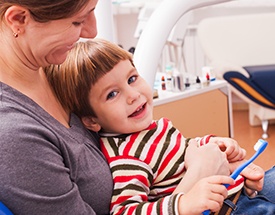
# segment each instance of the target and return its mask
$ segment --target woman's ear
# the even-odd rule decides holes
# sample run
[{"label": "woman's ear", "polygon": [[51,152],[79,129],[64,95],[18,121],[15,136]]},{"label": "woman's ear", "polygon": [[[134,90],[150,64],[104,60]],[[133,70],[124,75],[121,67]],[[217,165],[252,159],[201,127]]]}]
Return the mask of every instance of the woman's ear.
[{"label": "woman's ear", "polygon": [[82,119],[81,119],[86,128],[88,128],[88,129],[96,132],[100,131],[101,127],[96,121],[95,119],[94,121],[94,117],[86,116],[88,117],[82,117]]},{"label": "woman's ear", "polygon": [[12,30],[15,33],[22,33],[27,22],[30,17],[30,13],[26,8],[14,5],[14,6],[9,7],[6,11],[4,16],[7,24]]}]

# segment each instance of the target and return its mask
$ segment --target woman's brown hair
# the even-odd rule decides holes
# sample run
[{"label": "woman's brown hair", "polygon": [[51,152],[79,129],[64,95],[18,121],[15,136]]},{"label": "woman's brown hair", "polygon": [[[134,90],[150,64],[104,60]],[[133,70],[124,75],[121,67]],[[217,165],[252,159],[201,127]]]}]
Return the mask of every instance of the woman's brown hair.
[{"label": "woman's brown hair", "polygon": [[95,113],[89,103],[89,99],[91,87],[97,82],[97,80],[114,68],[114,66],[122,60],[129,60],[133,65],[131,53],[121,48],[117,45],[102,39],[95,39],[84,42],[78,42],[74,48],[69,52],[66,61],[60,65],[52,65],[44,69],[50,83],[54,91],[64,108],[69,111],[76,113],[79,117],[90,116],[95,116]]},{"label": "woman's brown hair", "polygon": [[28,9],[32,15],[35,21],[40,22],[47,22],[52,20],[56,20],[71,17],[80,11],[89,1],[90,0],[0,0],[0,17],[2,21],[5,12],[10,6],[14,5],[18,5]]}]

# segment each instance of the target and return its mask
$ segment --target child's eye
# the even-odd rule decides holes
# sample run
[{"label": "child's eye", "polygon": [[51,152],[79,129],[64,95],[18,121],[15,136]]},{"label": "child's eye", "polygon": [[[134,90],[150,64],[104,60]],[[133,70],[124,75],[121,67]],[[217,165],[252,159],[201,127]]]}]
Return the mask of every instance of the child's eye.
[{"label": "child's eye", "polygon": [[128,80],[128,84],[130,84],[136,81],[137,77],[138,76],[131,76]]},{"label": "child's eye", "polygon": [[117,92],[114,91],[110,92],[107,96],[107,100],[111,99],[117,95],[119,93]]}]

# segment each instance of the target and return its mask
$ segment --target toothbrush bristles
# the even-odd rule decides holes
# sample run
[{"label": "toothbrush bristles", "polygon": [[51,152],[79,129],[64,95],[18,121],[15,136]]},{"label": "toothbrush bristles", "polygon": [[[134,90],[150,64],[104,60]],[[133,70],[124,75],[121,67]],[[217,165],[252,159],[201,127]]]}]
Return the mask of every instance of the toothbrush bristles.
[{"label": "toothbrush bristles", "polygon": [[255,143],[254,148],[254,150],[257,152],[261,151],[261,152],[266,148],[268,144],[265,140],[261,139],[260,139]]},{"label": "toothbrush bristles", "polygon": [[263,143],[259,140],[255,143],[254,148],[254,150],[257,151],[261,145]]}]

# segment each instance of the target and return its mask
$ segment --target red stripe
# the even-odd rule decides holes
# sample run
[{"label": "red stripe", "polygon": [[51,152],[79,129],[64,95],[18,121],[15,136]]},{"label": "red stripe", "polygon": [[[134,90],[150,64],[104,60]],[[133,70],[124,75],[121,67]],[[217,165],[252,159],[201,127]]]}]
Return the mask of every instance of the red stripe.
[{"label": "red stripe", "polygon": [[[133,146],[137,137],[139,136],[140,132],[135,132],[137,133],[133,133],[130,137],[130,139],[128,143],[126,144],[125,145],[125,149],[124,147],[123,154],[126,155],[124,154],[128,155],[129,153],[129,152]],[[149,127],[145,130],[150,130],[155,128],[156,126],[156,122],[152,122],[154,123],[151,123]]]},{"label": "red stripe", "polygon": [[210,134],[208,135],[203,136],[200,140],[200,146],[202,146],[208,143],[211,137],[215,136],[211,134]]},{"label": "red stripe", "polygon": [[134,179],[137,180],[146,185],[149,186],[148,182],[148,178],[142,175],[134,175],[130,176],[118,176],[114,177],[114,183],[124,183],[129,182],[129,181]]},{"label": "red stripe", "polygon": [[236,180],[234,185],[231,185],[226,189],[229,190],[233,188],[238,186],[244,182],[244,178],[243,177],[239,178],[238,180]]},{"label": "red stripe", "polygon": [[123,153],[124,155],[128,155],[129,153],[129,152],[133,146],[133,143],[134,145],[136,139],[138,136],[140,132],[139,132],[132,134],[130,137],[130,139],[128,143],[126,144],[125,145],[125,149],[124,147]]},{"label": "red stripe", "polygon": [[155,121],[153,122],[152,122],[148,128],[145,130],[151,130],[155,128],[156,128],[157,125]]},{"label": "red stripe", "polygon": [[162,174],[160,173],[166,168],[168,164],[177,152],[178,152],[179,148],[180,148],[182,135],[179,132],[176,139],[176,143],[174,147],[169,153],[164,160],[158,171],[158,174]]},{"label": "red stripe", "polygon": [[153,210],[153,204],[152,203],[148,205],[147,212],[148,215],[151,215]]},{"label": "red stripe", "polygon": [[167,119],[163,119],[163,127],[161,132],[160,133],[151,144],[150,148],[144,161],[145,163],[149,164],[151,161],[158,144],[163,136],[165,132],[167,129],[168,125],[168,121]]},{"label": "red stripe", "polygon": [[161,191],[162,192],[158,192],[158,195],[163,194],[170,194],[175,190],[176,186],[172,187],[170,187],[166,189]]},{"label": "red stripe", "polygon": [[[128,209],[127,214],[134,214],[134,212],[136,209],[137,205],[133,206],[129,206],[131,207],[125,206],[121,207],[118,212],[114,213],[113,215],[119,214],[123,214],[124,211],[127,207]],[[113,204],[111,207],[112,210],[113,206]]]},{"label": "red stripe", "polygon": [[134,214],[134,210],[135,211],[137,206],[131,206],[130,208],[129,206],[128,213],[129,214]]},{"label": "red stripe", "polygon": [[210,138],[214,136],[215,135],[210,134],[206,136],[205,143],[206,144],[209,142]]}]

